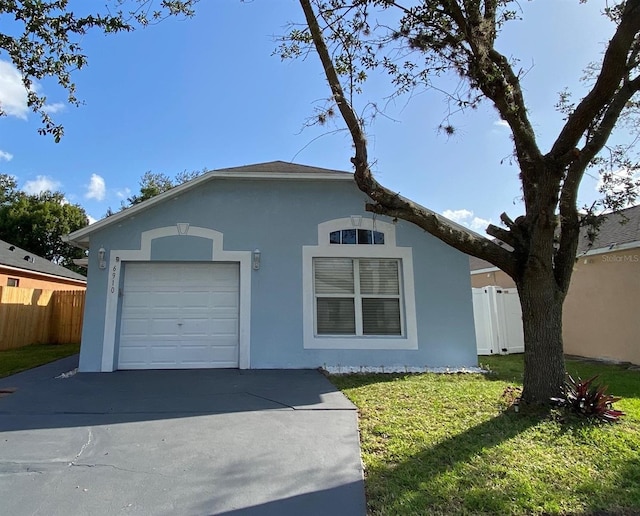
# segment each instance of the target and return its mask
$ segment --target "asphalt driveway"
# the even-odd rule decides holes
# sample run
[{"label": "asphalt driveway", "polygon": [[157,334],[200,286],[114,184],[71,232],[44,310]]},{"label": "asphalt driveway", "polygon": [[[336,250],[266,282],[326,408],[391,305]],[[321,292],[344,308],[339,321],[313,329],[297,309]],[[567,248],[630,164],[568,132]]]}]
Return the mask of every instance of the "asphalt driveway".
[{"label": "asphalt driveway", "polygon": [[16,388],[15,393],[0,398],[0,513],[14,515],[105,515],[109,514],[186,515],[222,514],[247,516],[260,515],[362,515],[366,514],[355,407],[316,370],[253,370],[123,371],[107,374],[81,373],[63,380],[54,377],[77,366],[77,356],[0,380],[0,389]]}]

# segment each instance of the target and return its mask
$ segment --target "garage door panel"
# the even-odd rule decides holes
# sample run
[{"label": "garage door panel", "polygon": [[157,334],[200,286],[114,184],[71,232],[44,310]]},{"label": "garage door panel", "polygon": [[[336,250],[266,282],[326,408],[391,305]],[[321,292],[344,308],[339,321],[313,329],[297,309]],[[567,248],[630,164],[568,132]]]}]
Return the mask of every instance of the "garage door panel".
[{"label": "garage door panel", "polygon": [[138,346],[133,346],[133,345],[126,348],[121,348],[119,351],[119,362],[128,364],[130,368],[137,365],[141,366],[145,365],[148,359],[147,355],[148,351],[146,345]]},{"label": "garage door panel", "polygon": [[148,335],[149,329],[149,322],[147,318],[129,318],[122,321],[121,326],[121,335],[125,337],[144,336]]},{"label": "garage door panel", "polygon": [[238,330],[237,326],[234,322],[227,319],[218,319],[212,329],[212,334],[217,337],[225,336],[232,337],[238,337]]},{"label": "garage door panel", "polygon": [[150,320],[149,336],[152,337],[171,336],[175,336],[179,328],[178,320],[169,318],[165,319],[161,318],[155,318]]},{"label": "garage door panel", "polygon": [[219,308],[222,307],[226,307],[236,309],[238,308],[238,298],[237,291],[223,292],[218,291],[211,294],[211,300],[212,306]]},{"label": "garage door panel", "polygon": [[212,296],[209,291],[197,292],[191,292],[188,291],[180,293],[181,302],[182,300],[181,306],[186,309],[192,307],[201,309],[206,308],[211,306]]},{"label": "garage door panel", "polygon": [[228,367],[237,367],[239,359],[239,264],[205,263],[163,263],[125,264],[118,367],[122,369]]}]

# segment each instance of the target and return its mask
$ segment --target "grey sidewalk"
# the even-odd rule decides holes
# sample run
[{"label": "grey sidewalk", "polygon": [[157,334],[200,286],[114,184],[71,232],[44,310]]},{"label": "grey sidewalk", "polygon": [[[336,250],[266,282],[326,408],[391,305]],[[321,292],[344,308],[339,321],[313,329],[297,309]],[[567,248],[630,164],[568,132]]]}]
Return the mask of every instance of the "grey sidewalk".
[{"label": "grey sidewalk", "polygon": [[71,358],[0,380],[0,387],[18,387],[15,393],[0,399],[0,513],[16,515],[39,514],[111,514],[364,515],[366,511],[359,450],[356,411],[352,404],[316,370],[255,370],[123,371],[109,374],[83,373],[64,380],[53,377],[76,366]]}]

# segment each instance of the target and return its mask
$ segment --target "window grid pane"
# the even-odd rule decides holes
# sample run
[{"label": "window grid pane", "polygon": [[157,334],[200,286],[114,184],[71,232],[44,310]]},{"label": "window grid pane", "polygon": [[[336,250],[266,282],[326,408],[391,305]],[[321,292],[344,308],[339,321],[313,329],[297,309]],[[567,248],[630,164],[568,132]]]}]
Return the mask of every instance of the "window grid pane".
[{"label": "window grid pane", "polygon": [[354,298],[324,298],[320,297],[316,299],[317,315],[317,335],[356,335]]},{"label": "window grid pane", "polygon": [[367,229],[345,229],[329,232],[329,244],[350,244],[369,245],[373,244],[378,245],[384,245],[385,242],[384,233]]},{"label": "window grid pane", "polygon": [[360,292],[364,295],[399,295],[399,285],[398,264],[397,260],[365,259],[359,259],[359,266]]},{"label": "window grid pane", "polygon": [[399,299],[395,298],[362,298],[363,335],[401,335],[401,324]]},{"label": "window grid pane", "polygon": [[359,229],[357,233],[358,237],[358,244],[372,244],[372,232],[371,230],[367,230]]},{"label": "window grid pane", "polygon": [[314,264],[315,294],[354,294],[353,259],[333,258],[319,258],[314,260]]},{"label": "window grid pane", "polygon": [[314,284],[316,307],[316,335],[402,335],[401,295],[399,277],[400,262],[396,259],[342,258],[315,258],[313,262],[314,266]]},{"label": "window grid pane", "polygon": [[342,230],[342,244],[355,244],[356,242],[356,230],[354,229],[348,229],[346,230]]}]

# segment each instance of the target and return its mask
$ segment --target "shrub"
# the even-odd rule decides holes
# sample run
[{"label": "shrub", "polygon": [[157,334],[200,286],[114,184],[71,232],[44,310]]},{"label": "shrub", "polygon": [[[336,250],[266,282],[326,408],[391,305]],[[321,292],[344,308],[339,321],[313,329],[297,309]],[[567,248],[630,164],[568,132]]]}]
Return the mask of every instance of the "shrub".
[{"label": "shrub", "polygon": [[608,422],[616,422],[625,413],[612,407],[613,403],[622,399],[606,393],[608,387],[604,385],[596,383],[597,375],[587,380],[582,380],[579,376],[575,380],[571,375],[567,374],[567,379],[565,382],[563,398],[553,398],[552,401],[558,405],[564,407],[581,416],[597,419]]}]

